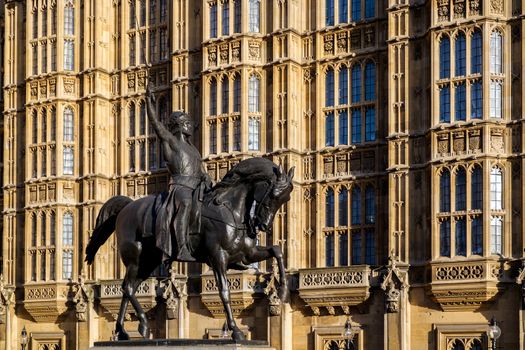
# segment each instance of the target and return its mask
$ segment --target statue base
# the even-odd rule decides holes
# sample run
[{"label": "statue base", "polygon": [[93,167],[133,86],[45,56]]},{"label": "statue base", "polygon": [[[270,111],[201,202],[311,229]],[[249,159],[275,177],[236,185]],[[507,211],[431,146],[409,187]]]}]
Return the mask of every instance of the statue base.
[{"label": "statue base", "polygon": [[141,349],[162,350],[274,350],[274,348],[270,347],[266,341],[249,340],[243,341],[236,341],[229,339],[154,339],[150,340],[109,341],[95,342],[94,346],[89,350],[137,350]]}]

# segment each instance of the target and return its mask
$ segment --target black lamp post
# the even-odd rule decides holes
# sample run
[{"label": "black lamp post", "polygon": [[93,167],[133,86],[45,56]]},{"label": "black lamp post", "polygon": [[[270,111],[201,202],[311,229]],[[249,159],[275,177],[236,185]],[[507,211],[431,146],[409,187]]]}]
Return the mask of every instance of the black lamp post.
[{"label": "black lamp post", "polygon": [[488,335],[491,340],[492,344],[492,350],[496,350],[497,348],[497,340],[501,335],[501,329],[498,325],[498,322],[494,319],[496,318],[492,317],[491,322],[490,320]]},{"label": "black lamp post", "polygon": [[21,349],[24,350],[26,349],[28,339],[27,334],[27,332],[25,326],[24,326],[22,331],[21,332]]},{"label": "black lamp post", "polygon": [[345,321],[344,331],[343,335],[346,341],[345,346],[345,350],[353,350],[353,344],[352,340],[353,336],[353,332],[350,320],[348,318],[346,322]]}]

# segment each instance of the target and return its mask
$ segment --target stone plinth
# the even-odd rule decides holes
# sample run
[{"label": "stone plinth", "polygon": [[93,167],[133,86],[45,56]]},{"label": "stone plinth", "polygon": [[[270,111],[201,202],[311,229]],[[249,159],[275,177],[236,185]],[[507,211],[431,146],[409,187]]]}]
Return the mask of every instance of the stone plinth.
[{"label": "stone plinth", "polygon": [[274,350],[274,348],[269,347],[267,341],[242,341],[236,342],[229,339],[209,339],[204,340],[198,339],[156,339],[154,340],[142,340],[118,341],[96,342],[91,350],[131,350],[140,349],[163,350],[249,350]]}]

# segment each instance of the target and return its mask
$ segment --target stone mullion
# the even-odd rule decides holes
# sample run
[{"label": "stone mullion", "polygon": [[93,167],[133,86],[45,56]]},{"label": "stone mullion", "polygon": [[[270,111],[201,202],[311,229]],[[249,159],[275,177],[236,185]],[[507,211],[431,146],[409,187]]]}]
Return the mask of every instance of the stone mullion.
[{"label": "stone mullion", "polygon": [[470,213],[472,209],[471,207],[472,195],[472,167],[466,170],[466,189],[465,187],[466,195],[466,214],[465,218],[466,226],[466,256],[469,257],[472,251],[472,217]]},{"label": "stone mullion", "polygon": [[[483,119],[486,120],[490,118],[490,52],[490,30],[489,26],[485,23],[482,27],[482,34],[483,32],[482,41],[483,45],[482,66],[482,85],[483,107]],[[483,0],[483,11],[487,11],[488,7],[488,0]],[[485,145],[484,149],[488,150],[488,145]],[[484,6],[487,2],[487,7]]]},{"label": "stone mullion", "polygon": [[482,165],[483,163],[483,193],[485,194],[483,198],[483,247],[484,249],[483,256],[488,258],[491,254],[490,237],[490,221],[491,217],[490,206],[490,172],[491,168],[489,159],[484,159]]},{"label": "stone mullion", "polygon": [[[319,267],[324,266],[323,260],[325,249],[325,241],[324,243],[325,236],[323,230],[323,219],[325,219],[323,215],[316,215],[315,220],[315,228],[314,232],[316,232],[315,237],[316,242],[315,247],[316,245],[315,267]],[[323,208],[325,201],[326,194],[322,187],[319,183],[315,183],[315,193],[320,195],[315,196],[315,204],[318,213],[326,213]]]},{"label": "stone mullion", "polygon": [[[458,169],[450,171],[450,210],[451,214],[456,212],[456,175]],[[453,257],[456,255],[456,223],[459,219],[455,215],[451,215],[450,228],[450,256]]]},{"label": "stone mullion", "polygon": [[[245,68],[240,71],[241,73],[241,107],[240,111],[241,131],[241,152],[248,152],[248,118],[249,120],[248,111],[248,94],[249,76],[249,71]],[[262,85],[261,88],[262,91]]]},{"label": "stone mullion", "polygon": [[503,170],[503,184],[502,188],[503,202],[503,213],[502,222],[503,226],[502,235],[502,254],[505,256],[512,256],[512,216],[513,212],[512,203],[512,194],[514,190],[519,190],[512,188],[512,163],[506,161],[505,167]]}]

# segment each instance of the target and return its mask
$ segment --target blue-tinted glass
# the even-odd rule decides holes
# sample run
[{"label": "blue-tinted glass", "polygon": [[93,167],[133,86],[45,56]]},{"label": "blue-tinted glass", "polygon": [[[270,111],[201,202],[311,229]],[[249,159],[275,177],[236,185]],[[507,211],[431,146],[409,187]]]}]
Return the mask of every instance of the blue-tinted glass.
[{"label": "blue-tinted glass", "polygon": [[260,0],[249,0],[249,7],[250,11],[249,16],[249,28],[250,32],[260,32]]},{"label": "blue-tinted glass", "polygon": [[354,265],[361,264],[361,250],[362,244],[361,233],[353,233],[352,236],[352,264]]},{"label": "blue-tinted glass", "polygon": [[471,230],[472,232],[472,254],[481,255],[482,255],[483,249],[483,230],[482,219],[479,217],[473,218]]},{"label": "blue-tinted glass", "polygon": [[335,208],[334,201],[334,191],[331,189],[329,189],[326,194],[326,227],[334,227],[334,212]]},{"label": "blue-tinted glass", "polygon": [[326,265],[328,267],[334,266],[334,238],[333,234],[328,234],[326,237],[325,243],[325,247]]},{"label": "blue-tinted glass", "polygon": [[371,141],[375,141],[376,137],[375,116],[375,108],[368,108],[365,113],[365,141],[367,142]]},{"label": "blue-tinted glass", "polygon": [[328,69],[326,75],[326,83],[325,98],[326,96],[325,102],[325,106],[329,107],[334,105],[334,91],[335,87],[334,82],[334,73],[333,69]]},{"label": "blue-tinted glass", "polygon": [[346,233],[339,235],[339,265],[342,266],[347,266],[348,264],[348,237]]},{"label": "blue-tinted glass", "polygon": [[215,79],[213,79],[210,86],[210,115],[216,115],[217,113],[217,83]]},{"label": "blue-tinted glass", "polygon": [[326,117],[326,123],[325,127],[326,135],[325,145],[328,146],[334,146],[335,131],[334,116],[333,112],[330,112]]},{"label": "blue-tinted glass", "polygon": [[213,38],[217,37],[217,6],[216,4],[212,4],[210,8],[210,37]]},{"label": "blue-tinted glass", "polygon": [[480,30],[476,30],[472,35],[471,44],[471,74],[477,73],[481,73],[482,67],[482,34]]},{"label": "blue-tinted glass", "polygon": [[450,76],[450,41],[449,37],[445,36],[441,39],[440,46],[440,79],[449,78]]},{"label": "blue-tinted glass", "polygon": [[342,189],[340,193],[339,194],[339,226],[347,226],[348,224],[348,193],[347,189]]},{"label": "blue-tinted glass", "polygon": [[450,122],[450,90],[449,86],[445,86],[441,88],[440,93],[440,122]]},{"label": "blue-tinted glass", "polygon": [[376,75],[375,64],[371,62],[370,62],[366,64],[365,69],[365,99],[366,101],[370,101],[375,99],[375,91]]},{"label": "blue-tinted glass", "polygon": [[466,118],[466,88],[464,83],[461,83],[456,86],[455,93],[455,119],[457,120],[464,121]]},{"label": "blue-tinted glass", "polygon": [[351,8],[352,14],[352,19],[353,21],[357,21],[361,20],[361,0],[352,0],[352,10]]},{"label": "blue-tinted glass", "polygon": [[457,221],[456,222],[456,234],[455,232],[456,240],[455,242],[456,246],[456,250],[455,255],[460,256],[466,256],[466,224],[465,219],[461,219]]},{"label": "blue-tinted glass", "polygon": [[367,229],[365,233],[365,264],[371,265],[375,265],[375,233],[373,229]]},{"label": "blue-tinted glass", "polygon": [[450,255],[450,222],[447,218],[447,220],[443,221],[440,226],[440,255],[443,256],[449,257]]},{"label": "blue-tinted glass", "polygon": [[227,1],[222,4],[222,35],[228,35],[229,33],[229,21],[230,13],[229,8],[229,4]]},{"label": "blue-tinted glass", "polygon": [[241,0],[235,0],[234,11],[234,29],[235,33],[240,33],[241,31]]},{"label": "blue-tinted glass", "polygon": [[480,81],[476,81],[472,83],[471,88],[471,118],[474,119],[481,119],[483,115],[483,103],[482,88],[482,84]]},{"label": "blue-tinted glass", "polygon": [[329,26],[335,25],[334,24],[334,0],[326,0],[326,25]]},{"label": "blue-tinted glass", "polygon": [[492,31],[490,39],[490,72],[493,73],[499,74],[503,73],[502,68],[502,54],[503,39],[501,34],[496,31]]},{"label": "blue-tinted glass", "polygon": [[365,0],[365,18],[371,18],[375,16],[375,0]]},{"label": "blue-tinted glass", "polygon": [[471,187],[472,185],[471,192],[471,196],[472,204],[471,202],[472,209],[482,209],[483,193],[483,181],[481,168],[478,166],[473,170],[472,174]]},{"label": "blue-tinted glass", "polygon": [[462,76],[466,74],[466,38],[464,33],[460,32],[456,38],[455,47],[455,76]]},{"label": "blue-tinted glass", "polygon": [[365,191],[365,223],[368,224],[374,224],[375,222],[376,213],[375,202],[375,191],[373,187],[372,186],[368,186]]},{"label": "blue-tinted glass", "polygon": [[346,110],[343,111],[339,113],[339,144],[344,144],[344,145],[348,144],[348,115]]},{"label": "blue-tinted glass", "polygon": [[339,105],[343,105],[348,103],[348,70],[344,66],[339,73]]},{"label": "blue-tinted glass", "polygon": [[352,225],[360,225],[361,223],[361,191],[359,187],[354,187],[352,191],[351,200],[351,221]]},{"label": "blue-tinted glass", "polygon": [[344,23],[348,22],[348,0],[339,0],[339,9],[338,7],[339,15],[339,23]]},{"label": "blue-tinted glass", "polygon": [[442,174],[440,178],[440,211],[443,212],[449,212],[450,210],[450,174],[448,170],[445,170]]},{"label": "blue-tinted glass", "polygon": [[466,171],[462,168],[457,172],[456,177],[456,194],[455,192],[456,200],[456,211],[466,210]]},{"label": "blue-tinted glass", "polygon": [[361,127],[362,123],[361,118],[361,111],[359,110],[352,110],[352,126],[351,124],[352,132],[352,144],[361,143]]},{"label": "blue-tinted glass", "polygon": [[361,68],[359,65],[355,65],[352,69],[352,103],[357,103],[361,101],[361,97],[362,81],[361,77],[362,71],[361,73]]}]

